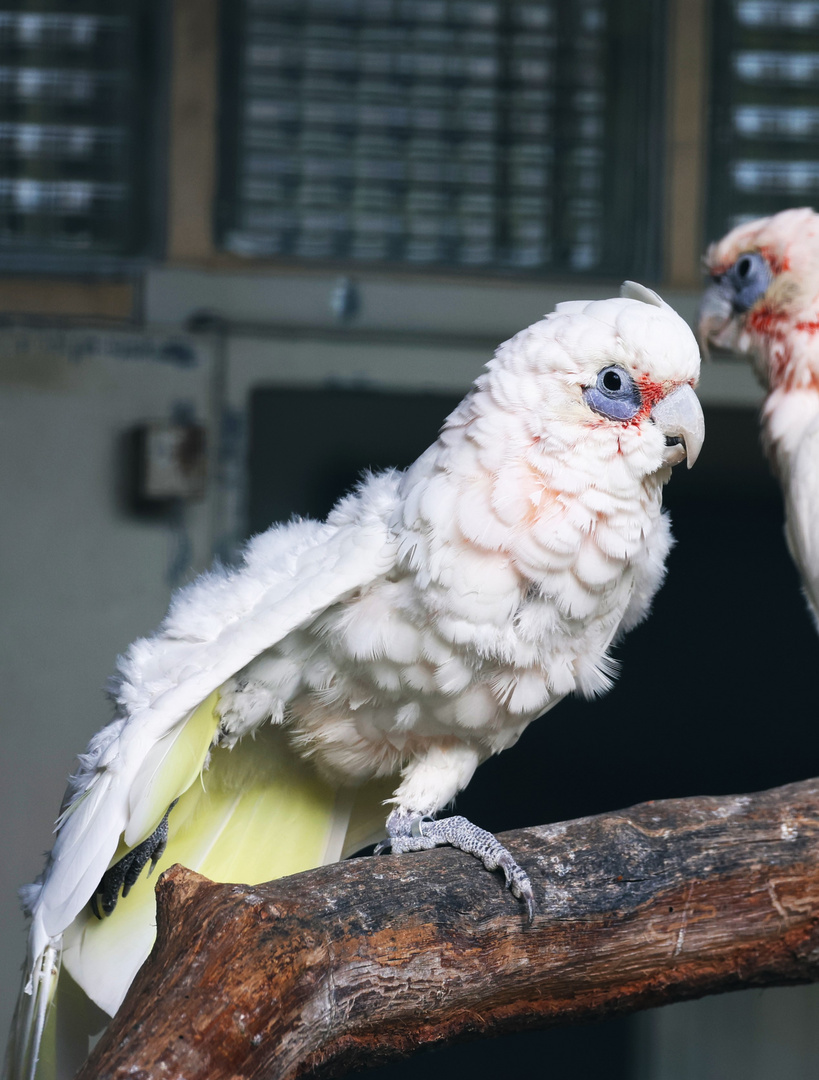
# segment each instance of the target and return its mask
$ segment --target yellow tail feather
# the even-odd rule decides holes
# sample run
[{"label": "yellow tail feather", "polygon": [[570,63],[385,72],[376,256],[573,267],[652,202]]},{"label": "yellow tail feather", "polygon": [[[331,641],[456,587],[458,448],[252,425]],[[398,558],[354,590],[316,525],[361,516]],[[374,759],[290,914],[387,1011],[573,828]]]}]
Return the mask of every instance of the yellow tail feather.
[{"label": "yellow tail feather", "polygon": [[[381,801],[390,794],[395,781],[382,780],[353,791],[334,788],[291,749],[285,729],[268,725],[230,749],[213,749],[208,767],[184,792],[170,815],[168,846],[157,867],[160,872],[177,862],[215,880],[254,884],[281,877],[337,860],[384,834],[385,811]],[[143,873],[126,897],[121,899],[112,915],[99,921],[88,909],[77,918],[64,936],[63,965],[94,1002],[112,1015],[151,948],[155,934],[155,879]],[[155,806],[153,828],[168,807],[162,800]],[[165,778],[161,787],[163,801],[172,789]]]}]

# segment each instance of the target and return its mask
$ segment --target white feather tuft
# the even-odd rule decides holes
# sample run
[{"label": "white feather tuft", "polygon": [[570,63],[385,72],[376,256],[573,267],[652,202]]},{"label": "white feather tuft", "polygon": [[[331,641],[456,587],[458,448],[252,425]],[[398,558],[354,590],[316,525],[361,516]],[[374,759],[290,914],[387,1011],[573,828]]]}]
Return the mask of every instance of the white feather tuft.
[{"label": "white feather tuft", "polygon": [[658,293],[643,285],[631,280],[627,280],[622,283],[620,290],[620,297],[635,300],[643,303],[662,308],[668,307]]}]

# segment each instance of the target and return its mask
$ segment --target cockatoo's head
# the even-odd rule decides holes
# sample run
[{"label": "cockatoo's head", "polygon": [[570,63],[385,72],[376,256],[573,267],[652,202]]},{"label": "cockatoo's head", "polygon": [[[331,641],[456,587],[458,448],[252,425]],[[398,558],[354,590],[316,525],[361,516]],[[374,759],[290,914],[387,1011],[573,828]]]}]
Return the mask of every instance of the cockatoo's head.
[{"label": "cockatoo's head", "polygon": [[813,372],[815,350],[801,347],[810,344],[819,330],[819,216],[811,208],[798,208],[743,224],[709,247],[704,261],[712,283],[706,288],[700,308],[699,333],[704,353],[711,345],[751,358],[763,383],[771,390],[784,384],[792,386],[819,378],[819,370]]},{"label": "cockatoo's head", "polygon": [[620,298],[558,304],[554,313],[501,346],[483,379],[493,398],[525,420],[532,451],[564,463],[575,472],[576,483],[614,483],[627,485],[653,474],[667,475],[666,468],[687,458],[690,468],[699,454],[704,436],[703,413],[693,389],[699,377],[700,356],[696,341],[687,324],[653,291],[626,281]]}]

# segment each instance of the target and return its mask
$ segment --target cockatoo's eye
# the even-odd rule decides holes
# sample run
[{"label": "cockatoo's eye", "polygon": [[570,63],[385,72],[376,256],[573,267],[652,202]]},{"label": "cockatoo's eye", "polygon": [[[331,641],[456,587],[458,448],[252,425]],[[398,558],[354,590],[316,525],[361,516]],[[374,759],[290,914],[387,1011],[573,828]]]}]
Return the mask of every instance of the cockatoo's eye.
[{"label": "cockatoo's eye", "polygon": [[623,383],[620,373],[615,369],[609,369],[602,373],[600,377],[601,389],[610,393],[615,394],[621,391]]},{"label": "cockatoo's eye", "polygon": [[586,404],[594,411],[612,420],[627,421],[633,418],[640,410],[642,403],[641,394],[628,372],[620,366],[612,365],[599,370],[594,386],[584,388],[583,394]]},{"label": "cockatoo's eye", "polygon": [[741,255],[732,266],[721,276],[721,288],[726,290],[734,312],[742,313],[750,309],[766,291],[773,277],[772,272],[765,258],[758,252],[746,252]]}]

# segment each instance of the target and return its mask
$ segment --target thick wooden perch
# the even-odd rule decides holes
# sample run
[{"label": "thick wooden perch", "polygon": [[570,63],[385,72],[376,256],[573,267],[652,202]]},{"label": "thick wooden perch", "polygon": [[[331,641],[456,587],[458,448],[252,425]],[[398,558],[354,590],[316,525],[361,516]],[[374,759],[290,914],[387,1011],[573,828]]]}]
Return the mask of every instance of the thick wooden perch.
[{"label": "thick wooden perch", "polygon": [[643,804],[627,811],[505,834],[505,841],[532,878],[540,910],[531,925],[519,903],[472,858],[446,848],[410,856],[357,859],[255,887],[215,884],[176,865],[159,880],[158,942],[121,1008],[77,1080],[238,1080],[286,1080],[308,1074],[333,1075],[435,1042],[621,1013],[724,990],[819,980],[819,779],[748,796],[678,800]]}]

